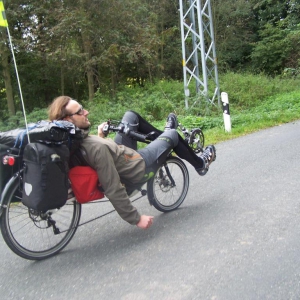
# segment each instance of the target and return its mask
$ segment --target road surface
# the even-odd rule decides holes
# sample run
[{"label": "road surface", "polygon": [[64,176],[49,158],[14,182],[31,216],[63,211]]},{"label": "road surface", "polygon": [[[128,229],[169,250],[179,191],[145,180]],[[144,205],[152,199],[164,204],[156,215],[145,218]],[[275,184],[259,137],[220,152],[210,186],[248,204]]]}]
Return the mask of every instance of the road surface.
[{"label": "road surface", "polygon": [[[124,222],[114,213],[79,228],[70,244],[57,256],[41,262],[26,261],[12,253],[0,237],[1,266],[0,271],[0,296],[2,300],[16,299],[45,299],[157,300],[191,300],[206,299],[210,300],[263,299],[300,299],[300,187],[300,122],[298,121],[258,132],[232,140],[217,144],[217,159],[206,176],[200,177],[189,164],[191,182],[188,195],[185,201],[177,211],[166,214],[161,213],[149,206],[146,198],[136,201],[136,205],[142,213],[154,215],[154,224],[148,231],[141,230]],[[110,204],[104,205],[98,204],[91,208],[83,206],[83,220],[111,208]]]}]

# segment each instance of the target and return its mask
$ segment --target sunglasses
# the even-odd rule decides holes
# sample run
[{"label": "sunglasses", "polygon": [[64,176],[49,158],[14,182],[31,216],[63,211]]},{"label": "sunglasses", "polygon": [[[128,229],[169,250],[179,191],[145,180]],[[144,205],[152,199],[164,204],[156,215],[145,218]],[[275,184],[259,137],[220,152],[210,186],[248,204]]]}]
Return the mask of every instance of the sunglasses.
[{"label": "sunglasses", "polygon": [[70,117],[76,115],[83,115],[84,114],[84,110],[82,106],[80,106],[79,110],[76,112],[72,114],[67,115]]}]

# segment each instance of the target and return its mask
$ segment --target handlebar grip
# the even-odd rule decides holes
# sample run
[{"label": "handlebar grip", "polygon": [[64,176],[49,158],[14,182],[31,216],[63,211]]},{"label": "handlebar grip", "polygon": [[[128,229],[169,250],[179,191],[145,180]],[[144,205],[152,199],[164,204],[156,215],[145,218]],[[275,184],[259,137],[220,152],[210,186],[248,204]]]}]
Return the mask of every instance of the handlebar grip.
[{"label": "handlebar grip", "polygon": [[135,138],[140,141],[143,142],[147,141],[146,140],[146,136],[142,134],[129,130],[125,133],[125,134],[131,137]]},{"label": "handlebar grip", "polygon": [[102,130],[102,131],[105,136],[106,137],[109,133],[109,126],[108,124],[104,125],[103,129]]}]

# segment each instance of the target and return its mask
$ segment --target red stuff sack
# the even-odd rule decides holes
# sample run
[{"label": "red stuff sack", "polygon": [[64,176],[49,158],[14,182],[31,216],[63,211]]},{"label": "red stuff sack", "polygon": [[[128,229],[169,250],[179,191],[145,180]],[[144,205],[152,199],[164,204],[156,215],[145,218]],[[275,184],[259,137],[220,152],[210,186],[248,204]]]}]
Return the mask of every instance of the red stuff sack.
[{"label": "red stuff sack", "polygon": [[103,198],[105,194],[99,189],[101,188],[100,184],[98,180],[97,172],[89,166],[76,166],[69,171],[69,178],[71,182],[71,186],[76,198],[79,203],[84,203]]}]

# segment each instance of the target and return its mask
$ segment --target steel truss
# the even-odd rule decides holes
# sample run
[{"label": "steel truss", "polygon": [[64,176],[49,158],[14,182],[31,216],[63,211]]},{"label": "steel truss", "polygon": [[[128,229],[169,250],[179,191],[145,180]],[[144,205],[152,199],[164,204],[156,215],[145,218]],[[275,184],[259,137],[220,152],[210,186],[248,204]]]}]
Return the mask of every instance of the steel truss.
[{"label": "steel truss", "polygon": [[[190,97],[190,85],[195,84],[196,94],[193,106],[198,102],[204,99],[206,101],[212,104],[218,99],[218,105],[220,105],[220,94],[218,78],[217,60],[214,37],[212,14],[210,0],[203,1],[199,0],[179,0],[182,48],[183,66],[184,83],[185,103],[186,109],[189,108],[188,98]],[[202,76],[199,75],[202,69]]]}]

